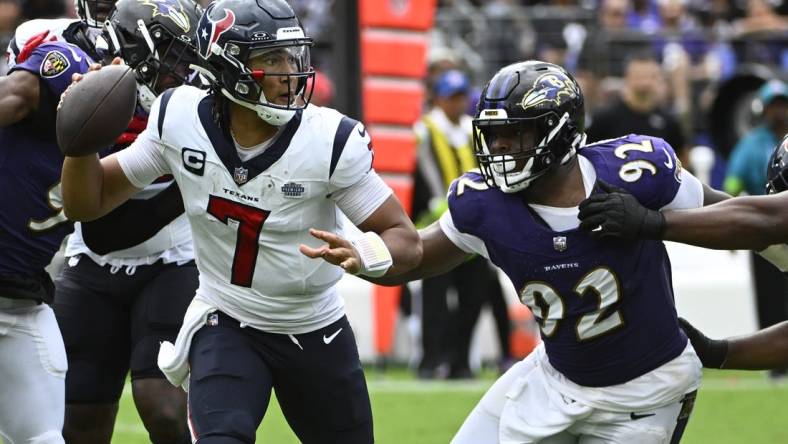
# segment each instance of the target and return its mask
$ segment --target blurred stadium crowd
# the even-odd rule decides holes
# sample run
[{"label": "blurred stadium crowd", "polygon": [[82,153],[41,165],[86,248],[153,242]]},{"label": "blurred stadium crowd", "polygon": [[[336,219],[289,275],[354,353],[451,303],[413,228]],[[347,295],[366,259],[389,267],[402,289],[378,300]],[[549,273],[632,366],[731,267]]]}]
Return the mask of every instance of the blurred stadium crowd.
[{"label": "blurred stadium crowd", "polygon": [[499,67],[518,60],[537,58],[565,66],[577,76],[587,100],[587,126],[593,127],[593,115],[616,99],[622,89],[625,61],[634,54],[651,54],[661,66],[660,79],[654,82],[654,92],[664,110],[678,118],[686,142],[677,151],[696,144],[711,145],[726,157],[737,141],[752,125],[757,110],[750,108],[754,92],[766,79],[785,76],[788,65],[788,4],[777,0],[441,0],[432,37],[431,66],[436,68],[445,63],[458,63],[466,66],[476,79],[486,78]]},{"label": "blurred stadium crowd", "polygon": [[[461,68],[470,74],[474,85],[479,85],[502,65],[534,57],[564,66],[576,75],[586,96],[589,127],[595,112],[612,103],[622,89],[625,61],[634,54],[650,53],[661,66],[660,77],[654,88],[661,106],[678,119],[686,142],[678,151],[697,144],[713,146],[725,159],[737,141],[752,125],[758,110],[751,107],[755,91],[767,78],[786,77],[788,65],[788,3],[781,0],[439,0],[430,46],[427,91],[438,74],[449,68]],[[0,0],[0,46],[5,47],[15,27],[26,19],[74,16],[73,2],[69,0]],[[335,13],[341,13],[345,0],[334,5],[335,0],[290,0],[319,47],[331,47]],[[323,60],[318,56],[315,61],[317,68],[330,68],[330,60]],[[329,51],[315,51],[315,55],[329,55]],[[410,0],[384,0],[407,4]],[[327,102],[332,92],[329,85]]]}]

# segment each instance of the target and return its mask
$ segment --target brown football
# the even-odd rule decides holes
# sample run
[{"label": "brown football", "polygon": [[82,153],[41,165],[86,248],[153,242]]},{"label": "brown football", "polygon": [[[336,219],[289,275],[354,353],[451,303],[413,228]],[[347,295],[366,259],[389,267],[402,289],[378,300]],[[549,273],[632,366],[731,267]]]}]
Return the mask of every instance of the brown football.
[{"label": "brown football", "polygon": [[58,145],[65,156],[82,156],[92,154],[113,145],[115,141],[126,129],[132,118],[136,107],[137,93],[134,71],[127,66],[117,65],[109,65],[97,71],[87,73],[82,80],[68,90],[57,113],[56,128]]}]

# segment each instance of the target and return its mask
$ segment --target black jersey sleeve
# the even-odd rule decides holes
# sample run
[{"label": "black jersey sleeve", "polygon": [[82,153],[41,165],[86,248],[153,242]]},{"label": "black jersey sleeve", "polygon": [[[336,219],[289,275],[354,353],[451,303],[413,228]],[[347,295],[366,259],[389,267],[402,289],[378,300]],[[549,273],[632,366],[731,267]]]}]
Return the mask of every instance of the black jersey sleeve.
[{"label": "black jersey sleeve", "polygon": [[184,206],[178,186],[174,181],[170,186],[152,198],[145,200],[130,200],[106,215],[94,221],[82,223],[82,234],[86,245],[94,252],[101,255],[135,246],[150,238],[184,212]]}]

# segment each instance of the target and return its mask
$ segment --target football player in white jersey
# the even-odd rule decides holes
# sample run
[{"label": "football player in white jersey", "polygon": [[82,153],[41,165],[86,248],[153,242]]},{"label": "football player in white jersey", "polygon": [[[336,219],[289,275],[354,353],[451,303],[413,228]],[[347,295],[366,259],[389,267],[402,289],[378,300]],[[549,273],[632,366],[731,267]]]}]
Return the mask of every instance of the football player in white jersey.
[{"label": "football player in white jersey", "polygon": [[[313,41],[305,35],[291,7],[283,0],[217,0],[204,12],[197,31],[202,74],[213,83],[209,92],[186,86],[166,91],[153,104],[147,128],[128,149],[100,160],[97,156],[66,158],[63,171],[64,205],[68,217],[86,221],[102,216],[163,174],[172,174],[179,186],[192,230],[200,283],[175,344],[163,344],[159,354],[159,365],[172,384],[188,387],[189,424],[195,440],[200,443],[251,443],[267,408],[272,388],[295,435],[304,443],[373,443],[371,408],[355,340],[335,285],[346,271],[374,277],[411,268],[421,260],[421,245],[417,232],[394,195],[373,170],[370,138],[363,125],[331,109],[309,105],[312,70],[308,54]],[[331,231],[343,233],[345,216],[362,231],[348,250],[326,249],[311,235]],[[329,262],[344,256],[341,267],[304,257],[299,251],[299,245],[319,251]]]},{"label": "football player in white jersey", "polygon": [[[65,249],[66,263],[56,283],[54,311],[63,336],[70,368],[66,376],[66,411],[63,435],[67,442],[90,444],[110,444],[120,398],[129,373],[135,405],[153,444],[179,444],[191,442],[186,419],[186,397],[183,391],[169,384],[157,364],[157,354],[161,341],[174,341],[197,286],[197,272],[189,227],[177,187],[171,176],[163,176],[107,216],[88,223],[77,223]],[[100,153],[105,156],[126,148],[145,127],[149,111],[156,94],[186,81],[188,66],[196,60],[195,35],[203,9],[191,0],[118,0],[107,19],[102,37],[108,44],[107,53],[120,57],[133,69],[137,81],[138,101],[133,121],[113,146]],[[168,212],[168,221],[146,230],[153,235],[138,237],[141,225],[149,223]],[[117,248],[116,239],[138,236],[131,248]],[[149,210],[154,201],[155,211]]]},{"label": "football player in white jersey", "polygon": [[52,19],[36,19],[27,21],[17,27],[6,51],[9,68],[13,67],[21,50],[32,40],[43,42],[62,40],[78,46],[84,50],[94,61],[98,62],[102,60],[103,53],[107,48],[106,42],[101,35],[102,26],[117,0],[73,0],[79,19],[64,18]]}]

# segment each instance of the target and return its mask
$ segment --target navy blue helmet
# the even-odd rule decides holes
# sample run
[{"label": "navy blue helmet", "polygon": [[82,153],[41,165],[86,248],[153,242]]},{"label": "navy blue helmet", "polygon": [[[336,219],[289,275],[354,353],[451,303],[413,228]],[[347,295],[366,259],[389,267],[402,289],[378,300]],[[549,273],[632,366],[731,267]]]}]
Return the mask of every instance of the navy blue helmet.
[{"label": "navy blue helmet", "polygon": [[775,147],[768,164],[767,171],[767,179],[766,190],[767,194],[773,194],[785,191],[788,187],[788,134],[783,137],[781,142]]},{"label": "navy blue helmet", "polygon": [[186,83],[190,70],[189,66],[197,62],[196,45],[196,36],[197,26],[202,13],[202,8],[192,0],[118,0],[105,25],[104,34],[109,46],[110,56],[119,56],[134,70],[138,86],[138,97],[140,105],[148,112],[156,96],[166,89]]},{"label": "navy blue helmet", "polygon": [[[473,124],[474,128],[474,149],[483,175],[490,186],[495,186],[508,193],[518,192],[524,189],[534,180],[550,171],[556,166],[569,162],[584,143],[584,97],[575,79],[563,67],[541,61],[531,60],[506,66],[497,72],[483,90]],[[495,137],[503,130],[520,140],[519,149],[502,153],[491,152]],[[527,142],[526,134],[534,136],[532,144]]]},{"label": "navy blue helmet", "polygon": [[[257,112],[261,119],[275,126],[284,125],[292,118],[297,110],[305,108],[311,97],[311,89],[306,85],[314,85],[313,78],[315,74],[310,62],[310,49],[314,41],[305,35],[300,20],[285,0],[217,0],[206,9],[199,24],[197,37],[199,54],[202,60],[203,73],[212,83],[215,89],[234,102]],[[276,97],[266,97],[260,82],[264,79],[274,77],[287,84],[287,91]],[[265,60],[262,66],[250,67],[250,59]]]}]

